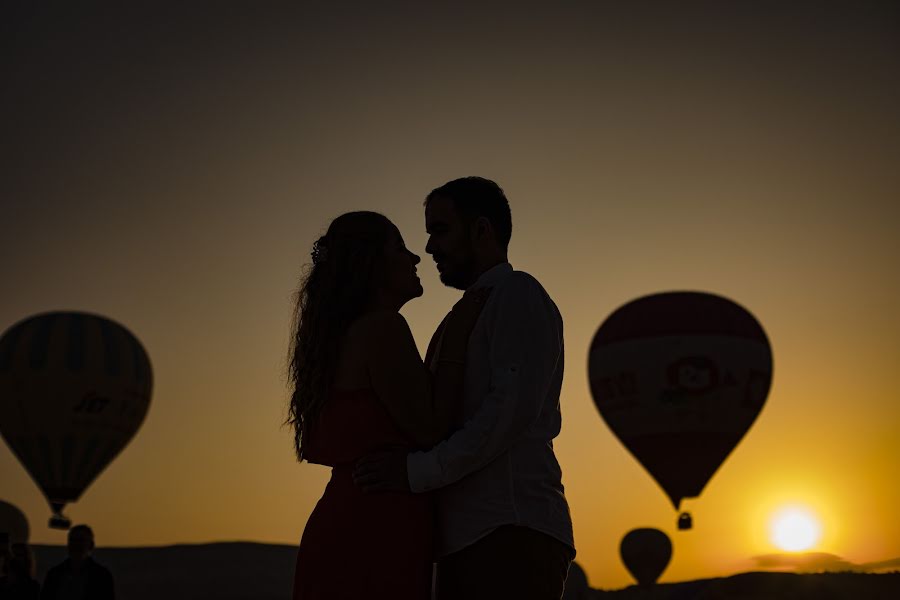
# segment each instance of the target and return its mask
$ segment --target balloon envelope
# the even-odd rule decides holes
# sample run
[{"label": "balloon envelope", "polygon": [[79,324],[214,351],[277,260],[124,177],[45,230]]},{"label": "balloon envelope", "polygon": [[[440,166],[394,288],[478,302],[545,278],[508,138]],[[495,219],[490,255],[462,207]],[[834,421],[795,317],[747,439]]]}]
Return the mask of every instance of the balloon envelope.
[{"label": "balloon envelope", "polygon": [[11,327],[0,339],[0,432],[14,453],[38,485],[55,511],[59,512],[66,503],[77,500],[88,486],[125,446],[140,426],[148,410],[152,387],[152,375],[148,356],[138,340],[124,327],[104,317],[77,312],[54,312],[32,316]]},{"label": "balloon envelope", "polygon": [[27,519],[23,512],[13,505],[4,501],[0,500],[0,534],[7,533],[9,543],[27,543],[29,538],[30,531]]},{"label": "balloon envelope", "polygon": [[660,530],[649,528],[639,528],[628,532],[623,538],[620,544],[620,557],[628,570],[640,585],[649,585],[654,584],[667,566],[671,558],[672,552],[672,545],[668,536]]},{"label": "balloon envelope", "polygon": [[671,292],[642,297],[619,308],[600,326],[591,344],[588,369],[593,400],[606,424],[664,490],[677,510],[683,498],[698,496],[712,476],[753,423],[767,398],[772,376],[772,354],[764,330],[749,312],[726,298],[701,292]]}]

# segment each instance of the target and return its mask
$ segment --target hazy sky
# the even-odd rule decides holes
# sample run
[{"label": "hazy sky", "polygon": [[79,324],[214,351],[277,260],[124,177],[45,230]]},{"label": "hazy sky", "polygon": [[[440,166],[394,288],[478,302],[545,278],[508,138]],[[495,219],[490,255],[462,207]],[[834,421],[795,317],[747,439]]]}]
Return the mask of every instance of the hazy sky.
[{"label": "hazy sky", "polygon": [[[122,8],[86,15],[81,7],[28,8],[5,18],[11,48],[2,52],[0,222],[0,330],[44,310],[82,310],[110,316],[140,337],[154,365],[155,387],[148,418],[130,445],[67,512],[75,521],[92,523],[100,545],[148,545],[237,539],[296,544],[328,477],[327,468],[295,463],[286,416],[285,360],[294,292],[314,239],[343,211],[378,210],[396,222],[411,249],[421,254],[425,296],[403,308],[421,350],[458,294],[442,287],[425,248],[422,201],[430,189],[459,176],[478,174],[500,182],[511,201],[514,225],[510,262],[536,276],[556,300],[566,323],[567,365],[562,397],[563,429],[556,445],[574,521],[578,557],[593,586],[616,587],[631,581],[618,559],[618,540],[634,526],[660,527],[674,539],[674,558],[662,580],[684,580],[757,568],[753,558],[777,552],[765,530],[768,517],[786,503],[803,503],[819,515],[825,532],[815,550],[858,564],[900,558],[900,408],[897,373],[900,350],[900,17],[895,2],[646,3],[321,3],[290,9],[209,6]],[[591,400],[586,373],[587,349],[598,326],[618,306],[645,293],[688,289],[720,293],[750,308],[765,328],[773,348],[775,371],[770,398],[759,419],[697,500],[689,501],[696,528],[678,533],[668,499],[604,425]],[[33,542],[62,543],[65,534],[44,527],[50,512],[36,487],[5,446],[0,449],[0,498],[21,507],[31,521]]]}]

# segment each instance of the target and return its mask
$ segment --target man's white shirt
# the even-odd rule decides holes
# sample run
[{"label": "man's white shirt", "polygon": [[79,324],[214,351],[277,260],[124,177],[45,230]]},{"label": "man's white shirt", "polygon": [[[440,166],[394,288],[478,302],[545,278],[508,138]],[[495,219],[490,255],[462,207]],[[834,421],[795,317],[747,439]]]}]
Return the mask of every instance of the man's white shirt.
[{"label": "man's white shirt", "polygon": [[574,548],[571,520],[561,481],[561,472],[551,442],[560,433],[561,423],[559,400],[564,364],[563,325],[559,311],[539,282],[526,272],[514,271],[509,263],[501,263],[481,275],[472,288],[494,288],[470,337],[466,362],[464,405],[465,425],[429,451],[409,454],[407,460],[409,483],[413,492],[435,491],[438,527],[437,556],[445,556],[472,544],[502,525],[521,525],[543,532]]}]

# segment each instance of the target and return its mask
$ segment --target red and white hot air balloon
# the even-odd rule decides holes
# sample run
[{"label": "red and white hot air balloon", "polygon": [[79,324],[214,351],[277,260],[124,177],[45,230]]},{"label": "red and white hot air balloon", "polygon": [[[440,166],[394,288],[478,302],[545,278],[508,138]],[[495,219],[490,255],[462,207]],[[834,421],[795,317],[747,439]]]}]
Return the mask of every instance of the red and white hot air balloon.
[{"label": "red and white hot air balloon", "polygon": [[[773,364],[769,342],[763,328],[747,310],[722,296],[697,292],[667,292],[639,298],[614,311],[597,330],[590,347],[588,371],[593,399],[602,417],[621,442],[659,484],[678,511],[682,499],[699,496],[709,480],[752,425],[766,401],[772,378]],[[691,516],[683,512],[679,521],[679,529],[691,528]]]}]

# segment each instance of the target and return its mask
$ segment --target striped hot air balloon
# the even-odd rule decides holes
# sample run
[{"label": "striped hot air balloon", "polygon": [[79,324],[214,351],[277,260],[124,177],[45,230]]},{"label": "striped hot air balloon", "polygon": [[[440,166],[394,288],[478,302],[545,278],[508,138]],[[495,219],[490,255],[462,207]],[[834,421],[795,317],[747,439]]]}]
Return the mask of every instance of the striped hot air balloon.
[{"label": "striped hot air balloon", "polygon": [[147,354],[137,338],[121,325],[101,316],[76,312],[51,312],[32,316],[12,326],[0,339],[0,433],[46,497],[54,513],[50,527],[68,528],[69,522],[61,513],[67,503],[75,501],[127,444],[141,425],[148,411],[152,387],[152,372]]}]

